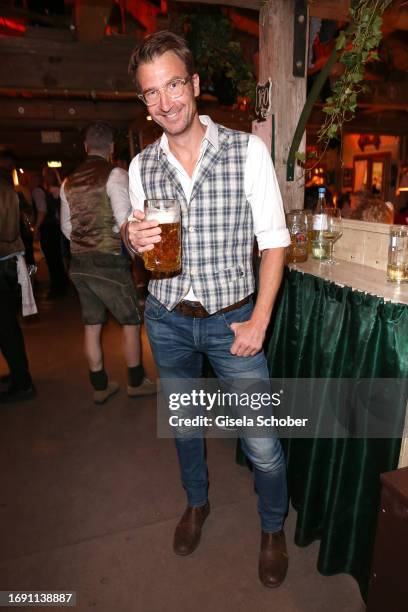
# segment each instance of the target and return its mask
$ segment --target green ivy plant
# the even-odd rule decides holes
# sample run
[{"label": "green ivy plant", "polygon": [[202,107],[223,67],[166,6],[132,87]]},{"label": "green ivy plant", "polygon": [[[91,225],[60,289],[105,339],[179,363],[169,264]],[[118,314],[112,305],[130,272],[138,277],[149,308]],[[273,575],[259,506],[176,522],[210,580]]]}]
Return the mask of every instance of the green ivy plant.
[{"label": "green ivy plant", "polygon": [[225,96],[226,103],[235,101],[237,96],[248,97],[252,106],[255,102],[256,81],[252,66],[244,59],[240,43],[233,40],[232,27],[227,17],[213,7],[206,11],[202,10],[180,15],[178,19],[173,21],[172,29],[183,33],[187,40],[194,57],[197,71],[199,73],[202,89],[220,97],[220,94]]},{"label": "green ivy plant", "polygon": [[326,101],[323,110],[326,115],[325,121],[318,133],[318,139],[326,144],[332,139],[341,135],[343,124],[354,117],[357,105],[357,96],[367,91],[369,87],[363,83],[365,64],[369,61],[380,59],[376,50],[383,36],[381,30],[383,13],[393,0],[358,0],[350,9],[352,24],[347,30],[341,31],[336,41],[336,50],[341,53],[338,59],[345,67],[343,74],[336,81],[332,89],[332,94]]}]

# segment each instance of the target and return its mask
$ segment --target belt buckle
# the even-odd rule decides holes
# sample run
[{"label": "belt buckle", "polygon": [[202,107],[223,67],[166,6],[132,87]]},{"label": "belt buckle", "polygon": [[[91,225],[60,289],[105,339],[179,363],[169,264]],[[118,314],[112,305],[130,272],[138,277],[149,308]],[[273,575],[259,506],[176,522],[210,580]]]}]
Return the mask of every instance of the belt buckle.
[{"label": "belt buckle", "polygon": [[199,302],[195,303],[197,304],[191,305],[191,309],[193,313],[193,316],[195,316],[199,318],[204,318],[208,316],[209,316],[203,305]]},{"label": "belt buckle", "polygon": [[203,305],[199,302],[194,302],[182,301],[180,305],[181,305],[181,312],[183,312],[189,316],[200,318],[203,318],[209,316]]}]

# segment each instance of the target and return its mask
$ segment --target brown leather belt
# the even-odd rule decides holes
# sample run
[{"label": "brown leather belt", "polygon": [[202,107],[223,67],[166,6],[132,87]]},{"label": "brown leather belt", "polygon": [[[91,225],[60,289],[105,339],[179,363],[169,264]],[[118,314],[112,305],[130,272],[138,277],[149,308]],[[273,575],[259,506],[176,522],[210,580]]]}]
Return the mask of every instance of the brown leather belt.
[{"label": "brown leather belt", "polygon": [[[203,305],[199,302],[181,300],[174,309],[175,312],[178,312],[184,315],[199,318],[203,318],[211,316],[205,309]],[[250,302],[250,296],[246,297],[238,302],[224,308],[212,314],[219,314],[229,312],[234,310]]]}]

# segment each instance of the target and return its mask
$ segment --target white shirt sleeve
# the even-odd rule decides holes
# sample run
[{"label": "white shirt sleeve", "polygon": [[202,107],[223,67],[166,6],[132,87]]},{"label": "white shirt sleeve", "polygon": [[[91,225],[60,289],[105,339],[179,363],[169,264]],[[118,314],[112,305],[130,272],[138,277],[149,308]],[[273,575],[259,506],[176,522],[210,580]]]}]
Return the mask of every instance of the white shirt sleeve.
[{"label": "white shirt sleeve", "polygon": [[259,137],[252,134],[249,138],[245,171],[245,193],[251,206],[254,225],[254,232],[257,239],[259,250],[263,250],[271,248],[285,247],[290,244],[290,237],[286,225],[282,199],[273,164],[267,147]]},{"label": "white shirt sleeve", "polygon": [[[132,161],[129,168],[129,192],[132,210],[144,210],[144,202],[146,198],[144,190],[142,184],[140,174],[138,157],[140,156],[138,154]],[[129,221],[132,217],[132,214],[129,215]]]},{"label": "white shirt sleeve", "polygon": [[70,210],[69,206],[64,189],[65,180],[61,186],[60,193],[61,206],[60,207],[60,223],[62,232],[69,241],[72,229]]},{"label": "white shirt sleeve", "polygon": [[131,209],[129,194],[129,177],[127,171],[116,166],[110,173],[107,183],[107,192],[111,205],[116,224],[112,227],[114,232],[118,233],[122,224],[126,221],[130,213]]}]

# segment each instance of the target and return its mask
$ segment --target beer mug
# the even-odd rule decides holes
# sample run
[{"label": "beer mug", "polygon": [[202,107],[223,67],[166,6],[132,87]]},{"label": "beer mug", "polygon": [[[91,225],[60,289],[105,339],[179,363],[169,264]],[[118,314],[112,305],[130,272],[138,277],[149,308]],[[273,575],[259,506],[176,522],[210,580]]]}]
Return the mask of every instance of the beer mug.
[{"label": "beer mug", "polygon": [[161,229],[161,242],[155,243],[153,249],[143,253],[143,257],[145,268],[153,272],[168,273],[177,272],[181,270],[181,228],[180,207],[179,202],[173,199],[149,199],[145,201],[145,220],[157,220]]},{"label": "beer mug", "polygon": [[304,262],[307,260],[308,252],[308,238],[306,220],[306,216],[303,210],[298,209],[290,211],[286,215],[286,219],[287,227],[290,233],[291,243],[286,249],[286,263],[291,263]]}]

